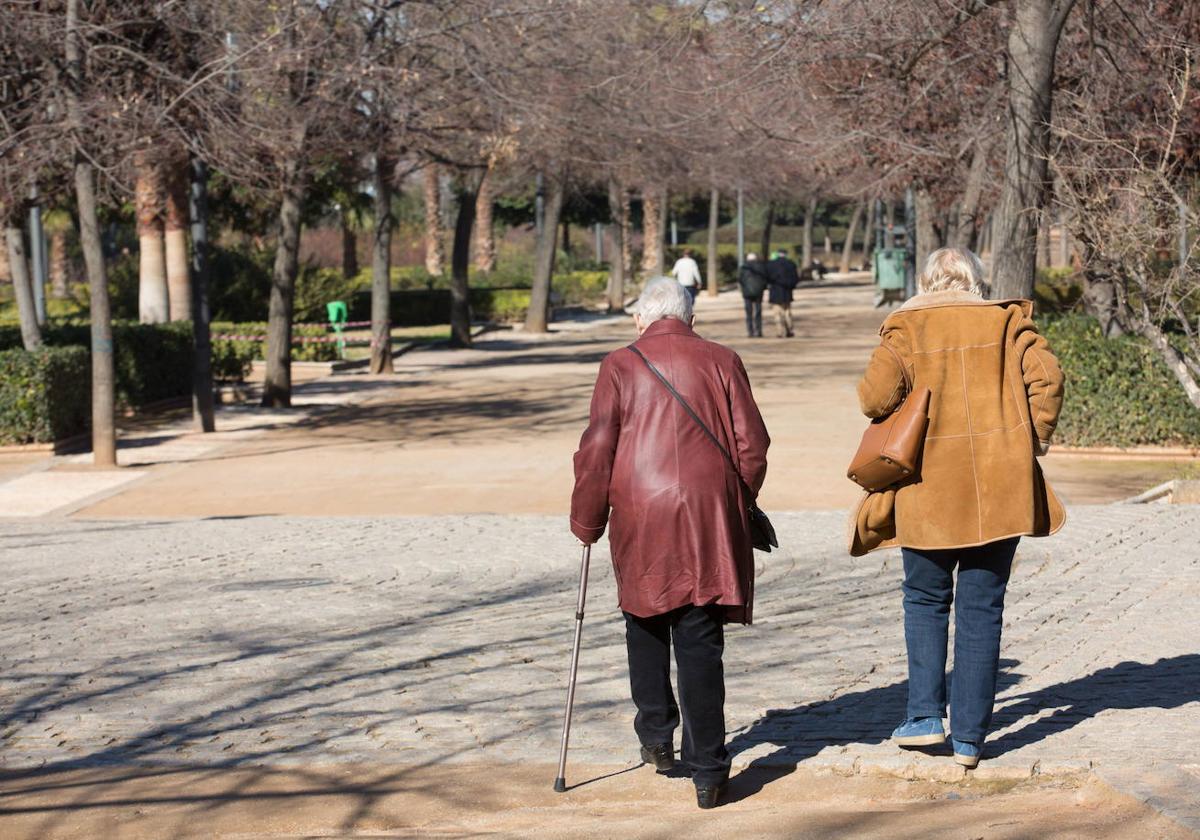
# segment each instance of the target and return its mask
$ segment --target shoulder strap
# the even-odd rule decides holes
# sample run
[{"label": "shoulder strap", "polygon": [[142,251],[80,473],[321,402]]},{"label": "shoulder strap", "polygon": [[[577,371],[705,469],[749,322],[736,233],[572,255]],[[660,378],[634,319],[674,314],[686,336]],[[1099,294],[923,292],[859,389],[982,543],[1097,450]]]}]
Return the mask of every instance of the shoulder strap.
[{"label": "shoulder strap", "polygon": [[750,497],[753,498],[738,469],[729,452],[681,395],[654,364],[634,345],[627,345],[629,349],[642,360],[649,369],[679,403],[685,411],[703,432],[722,453],[735,474],[742,483]]}]

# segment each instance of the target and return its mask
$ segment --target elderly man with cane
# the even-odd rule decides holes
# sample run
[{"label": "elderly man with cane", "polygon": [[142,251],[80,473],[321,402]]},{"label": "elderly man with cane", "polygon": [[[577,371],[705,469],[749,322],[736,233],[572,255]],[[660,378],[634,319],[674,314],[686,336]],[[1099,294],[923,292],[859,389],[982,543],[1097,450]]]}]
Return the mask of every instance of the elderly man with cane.
[{"label": "elderly man with cane", "polygon": [[[663,278],[648,283],[634,314],[639,340],[608,355],[602,363],[592,399],[589,423],[574,458],[575,482],[571,510],[571,531],[587,546],[597,541],[608,527],[620,609],[624,612],[632,697],[637,710],[634,722],[643,760],[663,773],[674,766],[673,735],[682,715],[681,761],[692,775],[701,809],[718,805],[728,779],[730,760],[725,746],[723,656],[725,623],[751,621],[754,573],[750,518],[758,511],[752,504],[765,478],[769,438],[740,358],[731,350],[701,338],[693,331],[692,298],[676,281]],[[670,681],[670,655],[673,647],[677,666],[678,704]]]}]

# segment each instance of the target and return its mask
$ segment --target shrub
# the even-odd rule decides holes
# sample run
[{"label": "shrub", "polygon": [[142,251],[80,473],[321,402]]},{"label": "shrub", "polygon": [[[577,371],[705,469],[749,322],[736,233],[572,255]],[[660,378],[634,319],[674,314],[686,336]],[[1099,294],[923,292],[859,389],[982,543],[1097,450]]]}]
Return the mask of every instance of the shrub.
[{"label": "shrub", "polygon": [[592,270],[590,271],[575,271],[554,277],[552,287],[563,305],[584,305],[601,300],[605,297],[608,281],[608,271]]},{"label": "shrub", "polygon": [[90,358],[86,347],[44,347],[32,353],[20,349],[0,350],[0,444],[21,444],[50,442],[75,435],[87,429],[90,417]]},{"label": "shrub", "polygon": [[211,250],[210,282],[209,286],[210,304],[214,319],[224,321],[250,321],[262,317],[267,311],[271,281],[273,253],[265,249],[256,249],[245,246],[235,246],[230,248],[216,247]]},{"label": "shrub", "polygon": [[1134,336],[1103,338],[1096,320],[1085,316],[1073,315],[1042,320],[1042,330],[1066,373],[1066,399],[1055,440],[1066,445],[1087,446],[1191,445],[1200,444],[1200,412],[1190,402],[1158,354],[1144,339]]},{"label": "shrub", "polygon": [[1033,298],[1039,313],[1065,313],[1077,309],[1083,294],[1083,287],[1079,276],[1069,267],[1040,268],[1037,273]]},{"label": "shrub", "polygon": [[[113,322],[115,384],[117,404],[124,407],[138,408],[157,401],[188,394],[191,388],[192,322],[175,322],[160,324],[144,324],[125,322]],[[45,345],[53,347],[80,346],[86,350],[91,344],[90,326],[86,324],[57,324],[42,328]],[[19,329],[0,326],[0,349],[21,346]]]},{"label": "shrub", "polygon": [[521,321],[525,318],[530,304],[531,292],[527,289],[471,289],[471,299],[472,314],[478,319],[505,322]]},{"label": "shrub", "polygon": [[327,317],[326,305],[333,301],[349,301],[356,292],[370,289],[370,271],[362,272],[349,279],[345,278],[340,269],[303,266],[297,280],[294,305],[294,320],[299,321],[325,321]]},{"label": "shrub", "polygon": [[[241,381],[249,371],[253,360],[264,360],[268,323],[260,322],[213,322],[210,326],[213,337],[213,362],[214,378],[230,381]],[[291,349],[291,360],[296,361],[332,361],[338,358],[336,342],[294,342]],[[324,324],[293,324],[292,331],[293,338],[325,338],[333,335]],[[218,338],[222,335],[246,336],[235,339]]]}]

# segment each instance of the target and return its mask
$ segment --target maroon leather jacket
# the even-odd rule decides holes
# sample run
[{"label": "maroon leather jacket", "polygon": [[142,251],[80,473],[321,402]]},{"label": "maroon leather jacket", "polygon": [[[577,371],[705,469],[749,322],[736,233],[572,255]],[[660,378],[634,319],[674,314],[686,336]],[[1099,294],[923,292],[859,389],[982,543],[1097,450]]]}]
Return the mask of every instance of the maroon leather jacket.
[{"label": "maroon leather jacket", "polygon": [[[596,542],[607,525],[621,609],[640,617],[658,615],[686,605],[725,605],[725,620],[751,623],[754,569],[744,490],[725,458],[639,358],[625,347],[604,358],[592,398],[589,423],[574,457],[575,481],[571,512],[571,531],[584,543]],[[688,325],[674,318],[653,322],[635,344],[678,390],[732,456],[746,485],[755,496],[764,482],[769,438],[740,358],[726,347],[701,339]]]}]

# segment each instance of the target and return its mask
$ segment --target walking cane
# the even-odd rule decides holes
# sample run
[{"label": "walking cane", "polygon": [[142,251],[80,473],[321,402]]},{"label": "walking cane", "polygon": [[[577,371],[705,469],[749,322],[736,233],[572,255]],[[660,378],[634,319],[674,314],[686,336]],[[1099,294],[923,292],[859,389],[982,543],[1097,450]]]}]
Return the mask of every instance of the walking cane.
[{"label": "walking cane", "polygon": [[557,777],[554,784],[554,790],[561,793],[566,791],[565,772],[569,734],[572,715],[582,631],[591,546],[587,545],[583,548],[576,614],[576,621],[563,728],[560,749]]}]

